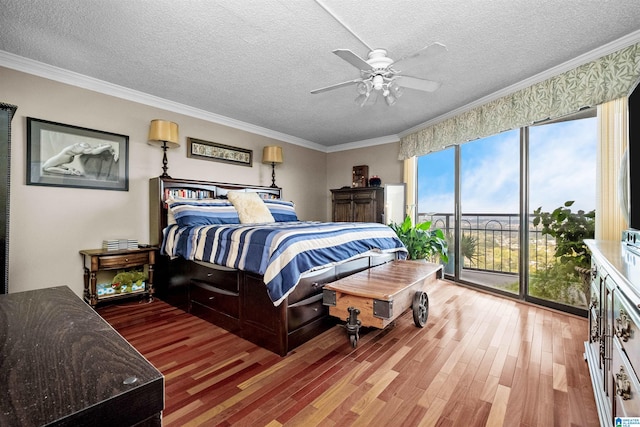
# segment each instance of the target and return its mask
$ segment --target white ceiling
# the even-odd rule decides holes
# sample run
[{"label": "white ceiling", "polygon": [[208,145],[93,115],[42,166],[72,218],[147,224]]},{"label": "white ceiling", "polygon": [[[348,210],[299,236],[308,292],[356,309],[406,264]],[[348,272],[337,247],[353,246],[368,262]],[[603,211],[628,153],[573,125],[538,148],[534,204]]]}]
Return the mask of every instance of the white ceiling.
[{"label": "white ceiling", "polygon": [[406,89],[397,103],[389,108],[380,96],[376,103],[362,108],[355,104],[355,86],[312,95],[310,90],[359,77],[358,70],[332,53],[332,49],[350,49],[365,59],[369,49],[313,0],[27,0],[0,0],[0,61],[0,66],[27,69],[45,64],[59,76],[58,68],[105,82],[116,92],[123,94],[122,87],[153,96],[162,108],[194,112],[209,119],[266,134],[272,133],[286,141],[328,150],[358,144],[386,141],[504,92],[505,88],[521,86],[640,41],[640,0],[372,0],[366,1],[320,0],[368,46],[385,48],[391,58],[399,59],[437,41],[445,45],[448,52],[408,73],[443,83],[438,91],[429,93]]}]

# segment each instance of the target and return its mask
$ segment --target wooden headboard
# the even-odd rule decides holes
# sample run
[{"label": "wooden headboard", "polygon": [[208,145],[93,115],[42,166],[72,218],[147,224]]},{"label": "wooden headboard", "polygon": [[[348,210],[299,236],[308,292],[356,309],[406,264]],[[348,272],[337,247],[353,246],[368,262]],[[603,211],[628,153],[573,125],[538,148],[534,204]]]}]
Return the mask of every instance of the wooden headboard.
[{"label": "wooden headboard", "polygon": [[150,203],[149,210],[150,218],[149,227],[150,244],[156,246],[161,244],[162,240],[162,231],[167,225],[167,206],[165,202],[167,198],[171,195],[175,197],[190,198],[226,198],[226,194],[230,191],[247,191],[259,193],[262,198],[279,199],[282,197],[282,190],[278,188],[242,184],[224,183],[182,179],[156,177],[150,179],[149,184]]}]

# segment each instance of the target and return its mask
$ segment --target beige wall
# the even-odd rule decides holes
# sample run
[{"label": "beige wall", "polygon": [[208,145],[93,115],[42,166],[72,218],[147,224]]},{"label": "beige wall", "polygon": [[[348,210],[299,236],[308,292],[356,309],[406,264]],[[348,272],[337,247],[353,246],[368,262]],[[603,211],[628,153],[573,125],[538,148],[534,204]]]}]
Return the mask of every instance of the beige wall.
[{"label": "beige wall", "polygon": [[[284,197],[295,202],[300,220],[327,220],[327,154],[321,152],[216,124],[0,67],[0,101],[16,105],[18,109],[12,123],[10,221],[9,290],[15,292],[66,284],[81,296],[83,287],[80,249],[99,248],[104,238],[135,238],[142,242],[148,241],[148,179],[161,173],[162,150],[146,144],[149,121],[157,117],[179,123],[181,147],[168,151],[169,174],[176,178],[182,178],[264,185],[271,185],[271,166],[260,164],[263,145],[283,145],[285,163],[276,166],[276,183],[284,189]],[[26,185],[26,116],[120,134],[129,135],[129,192]],[[251,168],[210,161],[186,158],[186,140],[188,136],[254,150],[254,164]],[[349,160],[343,185],[348,184],[348,175],[353,161]],[[388,172],[374,168],[384,179]]]},{"label": "beige wall", "polygon": [[[403,161],[398,160],[399,148],[399,142],[392,143],[331,153],[327,154],[327,181],[328,189],[333,189],[340,188],[344,186],[350,186],[352,181],[352,166],[363,165],[369,166],[369,176],[378,175],[382,181],[382,185],[389,184],[403,183]],[[326,215],[329,220],[331,219],[331,194],[327,190],[326,199],[327,210]]]}]

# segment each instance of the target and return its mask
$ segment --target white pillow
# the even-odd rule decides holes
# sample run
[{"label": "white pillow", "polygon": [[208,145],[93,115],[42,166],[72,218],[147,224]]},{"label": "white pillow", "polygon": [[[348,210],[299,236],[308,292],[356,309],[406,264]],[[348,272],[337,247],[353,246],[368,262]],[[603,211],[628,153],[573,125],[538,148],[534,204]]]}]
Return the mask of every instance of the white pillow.
[{"label": "white pillow", "polygon": [[227,193],[228,199],[234,206],[238,212],[240,223],[270,223],[275,222],[274,218],[265,204],[258,194],[254,192],[243,192],[231,191]]}]

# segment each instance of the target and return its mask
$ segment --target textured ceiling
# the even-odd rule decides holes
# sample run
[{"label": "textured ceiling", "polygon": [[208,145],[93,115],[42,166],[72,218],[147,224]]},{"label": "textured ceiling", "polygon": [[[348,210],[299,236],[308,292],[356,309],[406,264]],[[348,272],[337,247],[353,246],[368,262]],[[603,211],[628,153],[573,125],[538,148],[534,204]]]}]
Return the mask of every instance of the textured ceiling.
[{"label": "textured ceiling", "polygon": [[335,20],[315,0],[165,0],[143,1],[119,0],[0,0],[0,50],[16,55],[158,97],[267,130],[281,133],[305,144],[331,146],[393,136],[573,60],[616,41],[635,42],[640,41],[640,1],[636,0],[436,0],[402,0],[368,1],[320,0],[369,46],[385,48],[391,58],[399,59],[437,41],[445,45],[448,50],[434,61],[423,61],[406,72],[443,83],[439,91],[428,93],[407,89],[395,105],[390,107],[380,97],[375,104],[360,107],[354,103],[355,86],[312,95],[310,90],[359,77],[358,70],[332,53],[333,49],[349,49],[366,59],[368,48]]}]

